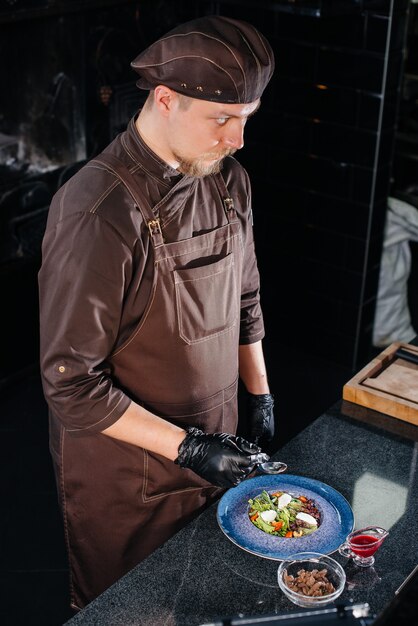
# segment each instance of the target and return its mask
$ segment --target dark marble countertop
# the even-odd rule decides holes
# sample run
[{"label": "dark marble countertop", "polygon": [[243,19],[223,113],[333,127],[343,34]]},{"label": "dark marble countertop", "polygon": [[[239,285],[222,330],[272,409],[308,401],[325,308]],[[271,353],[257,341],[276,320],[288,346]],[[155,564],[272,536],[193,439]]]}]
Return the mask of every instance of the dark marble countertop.
[{"label": "dark marble countertop", "polygon": [[[272,456],[287,463],[289,473],[319,480],[339,491],[348,501],[353,509],[356,529],[375,523],[389,530],[389,535],[377,555],[374,567],[360,570],[336,551],[331,555],[345,567],[347,583],[340,600],[344,602],[368,603],[372,616],[380,617],[394,601],[397,591],[418,564],[418,535],[415,530],[418,517],[418,427],[347,402],[341,401],[320,417]],[[271,615],[295,611],[296,607],[281,592],[276,581],[279,562],[259,557],[241,549],[224,535],[217,522],[215,503],[196,519],[69,621],[70,626],[84,625],[198,626],[216,621],[223,617],[241,615]]]}]

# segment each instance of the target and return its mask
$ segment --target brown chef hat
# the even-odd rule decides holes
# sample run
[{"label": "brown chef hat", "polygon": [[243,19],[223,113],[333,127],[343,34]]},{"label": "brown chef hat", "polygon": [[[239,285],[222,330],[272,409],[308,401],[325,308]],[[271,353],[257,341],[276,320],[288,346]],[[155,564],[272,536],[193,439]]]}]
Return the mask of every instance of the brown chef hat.
[{"label": "brown chef hat", "polygon": [[261,95],[272,75],[274,68],[274,57],[272,49],[265,37],[251,24],[233,19],[219,16],[207,16],[190,21],[175,28],[159,39],[138,55],[131,65],[140,76],[137,86],[143,89],[152,89],[161,83],[186,96],[223,103],[247,103],[256,101]]}]

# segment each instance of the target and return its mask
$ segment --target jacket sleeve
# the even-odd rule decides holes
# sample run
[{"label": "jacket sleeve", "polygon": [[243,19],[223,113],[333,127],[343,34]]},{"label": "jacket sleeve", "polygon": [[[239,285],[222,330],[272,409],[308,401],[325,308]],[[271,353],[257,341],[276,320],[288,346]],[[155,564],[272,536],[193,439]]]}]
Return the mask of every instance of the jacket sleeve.
[{"label": "jacket sleeve", "polygon": [[39,276],[40,322],[40,350],[41,372],[45,397],[50,409],[68,431],[81,435],[103,430],[119,419],[132,400],[112,382],[106,361],[114,347],[120,323],[125,288],[130,279],[132,270],[132,252],[112,226],[97,213],[76,213],[47,227],[42,250],[43,258]]},{"label": "jacket sleeve", "polygon": [[254,241],[251,185],[246,170],[233,159],[238,170],[233,167],[226,179],[227,185],[234,200],[234,204],[241,223],[241,229],[243,241],[243,262],[241,296],[240,331],[240,344],[245,345],[261,340],[265,334],[262,310],[260,303],[260,279]]}]

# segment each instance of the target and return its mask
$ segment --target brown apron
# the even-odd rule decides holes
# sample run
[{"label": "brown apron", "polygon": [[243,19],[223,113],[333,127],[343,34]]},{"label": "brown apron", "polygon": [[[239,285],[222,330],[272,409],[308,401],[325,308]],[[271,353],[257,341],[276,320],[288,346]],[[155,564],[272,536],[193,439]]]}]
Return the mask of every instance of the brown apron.
[{"label": "brown apron", "polygon": [[[178,241],[164,242],[164,217],[157,218],[143,193],[126,167],[112,155],[103,154],[94,161],[116,174],[127,187],[149,231],[154,259],[154,273],[151,295],[144,314],[133,333],[108,359],[112,378],[134,400],[156,414],[179,426],[195,425],[207,432],[237,432],[237,395],[242,249],[239,222],[221,174],[215,176],[224,205],[227,223],[211,231]],[[61,429],[60,483],[67,543],[70,561],[73,607],[81,608],[152,552],[218,497],[221,492],[190,470],[182,469],[164,457],[100,434],[75,438]]]}]

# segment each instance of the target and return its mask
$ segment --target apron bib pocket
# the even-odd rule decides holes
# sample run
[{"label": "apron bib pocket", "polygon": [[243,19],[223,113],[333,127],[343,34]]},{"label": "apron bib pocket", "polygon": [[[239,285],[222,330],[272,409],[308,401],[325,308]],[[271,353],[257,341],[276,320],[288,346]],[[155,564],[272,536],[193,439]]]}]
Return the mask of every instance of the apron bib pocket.
[{"label": "apron bib pocket", "polygon": [[232,252],[226,257],[208,265],[174,270],[176,303],[178,319],[179,336],[188,344],[204,341],[211,337],[227,332],[236,325],[238,317],[238,310],[236,276],[234,269],[234,256]]}]

